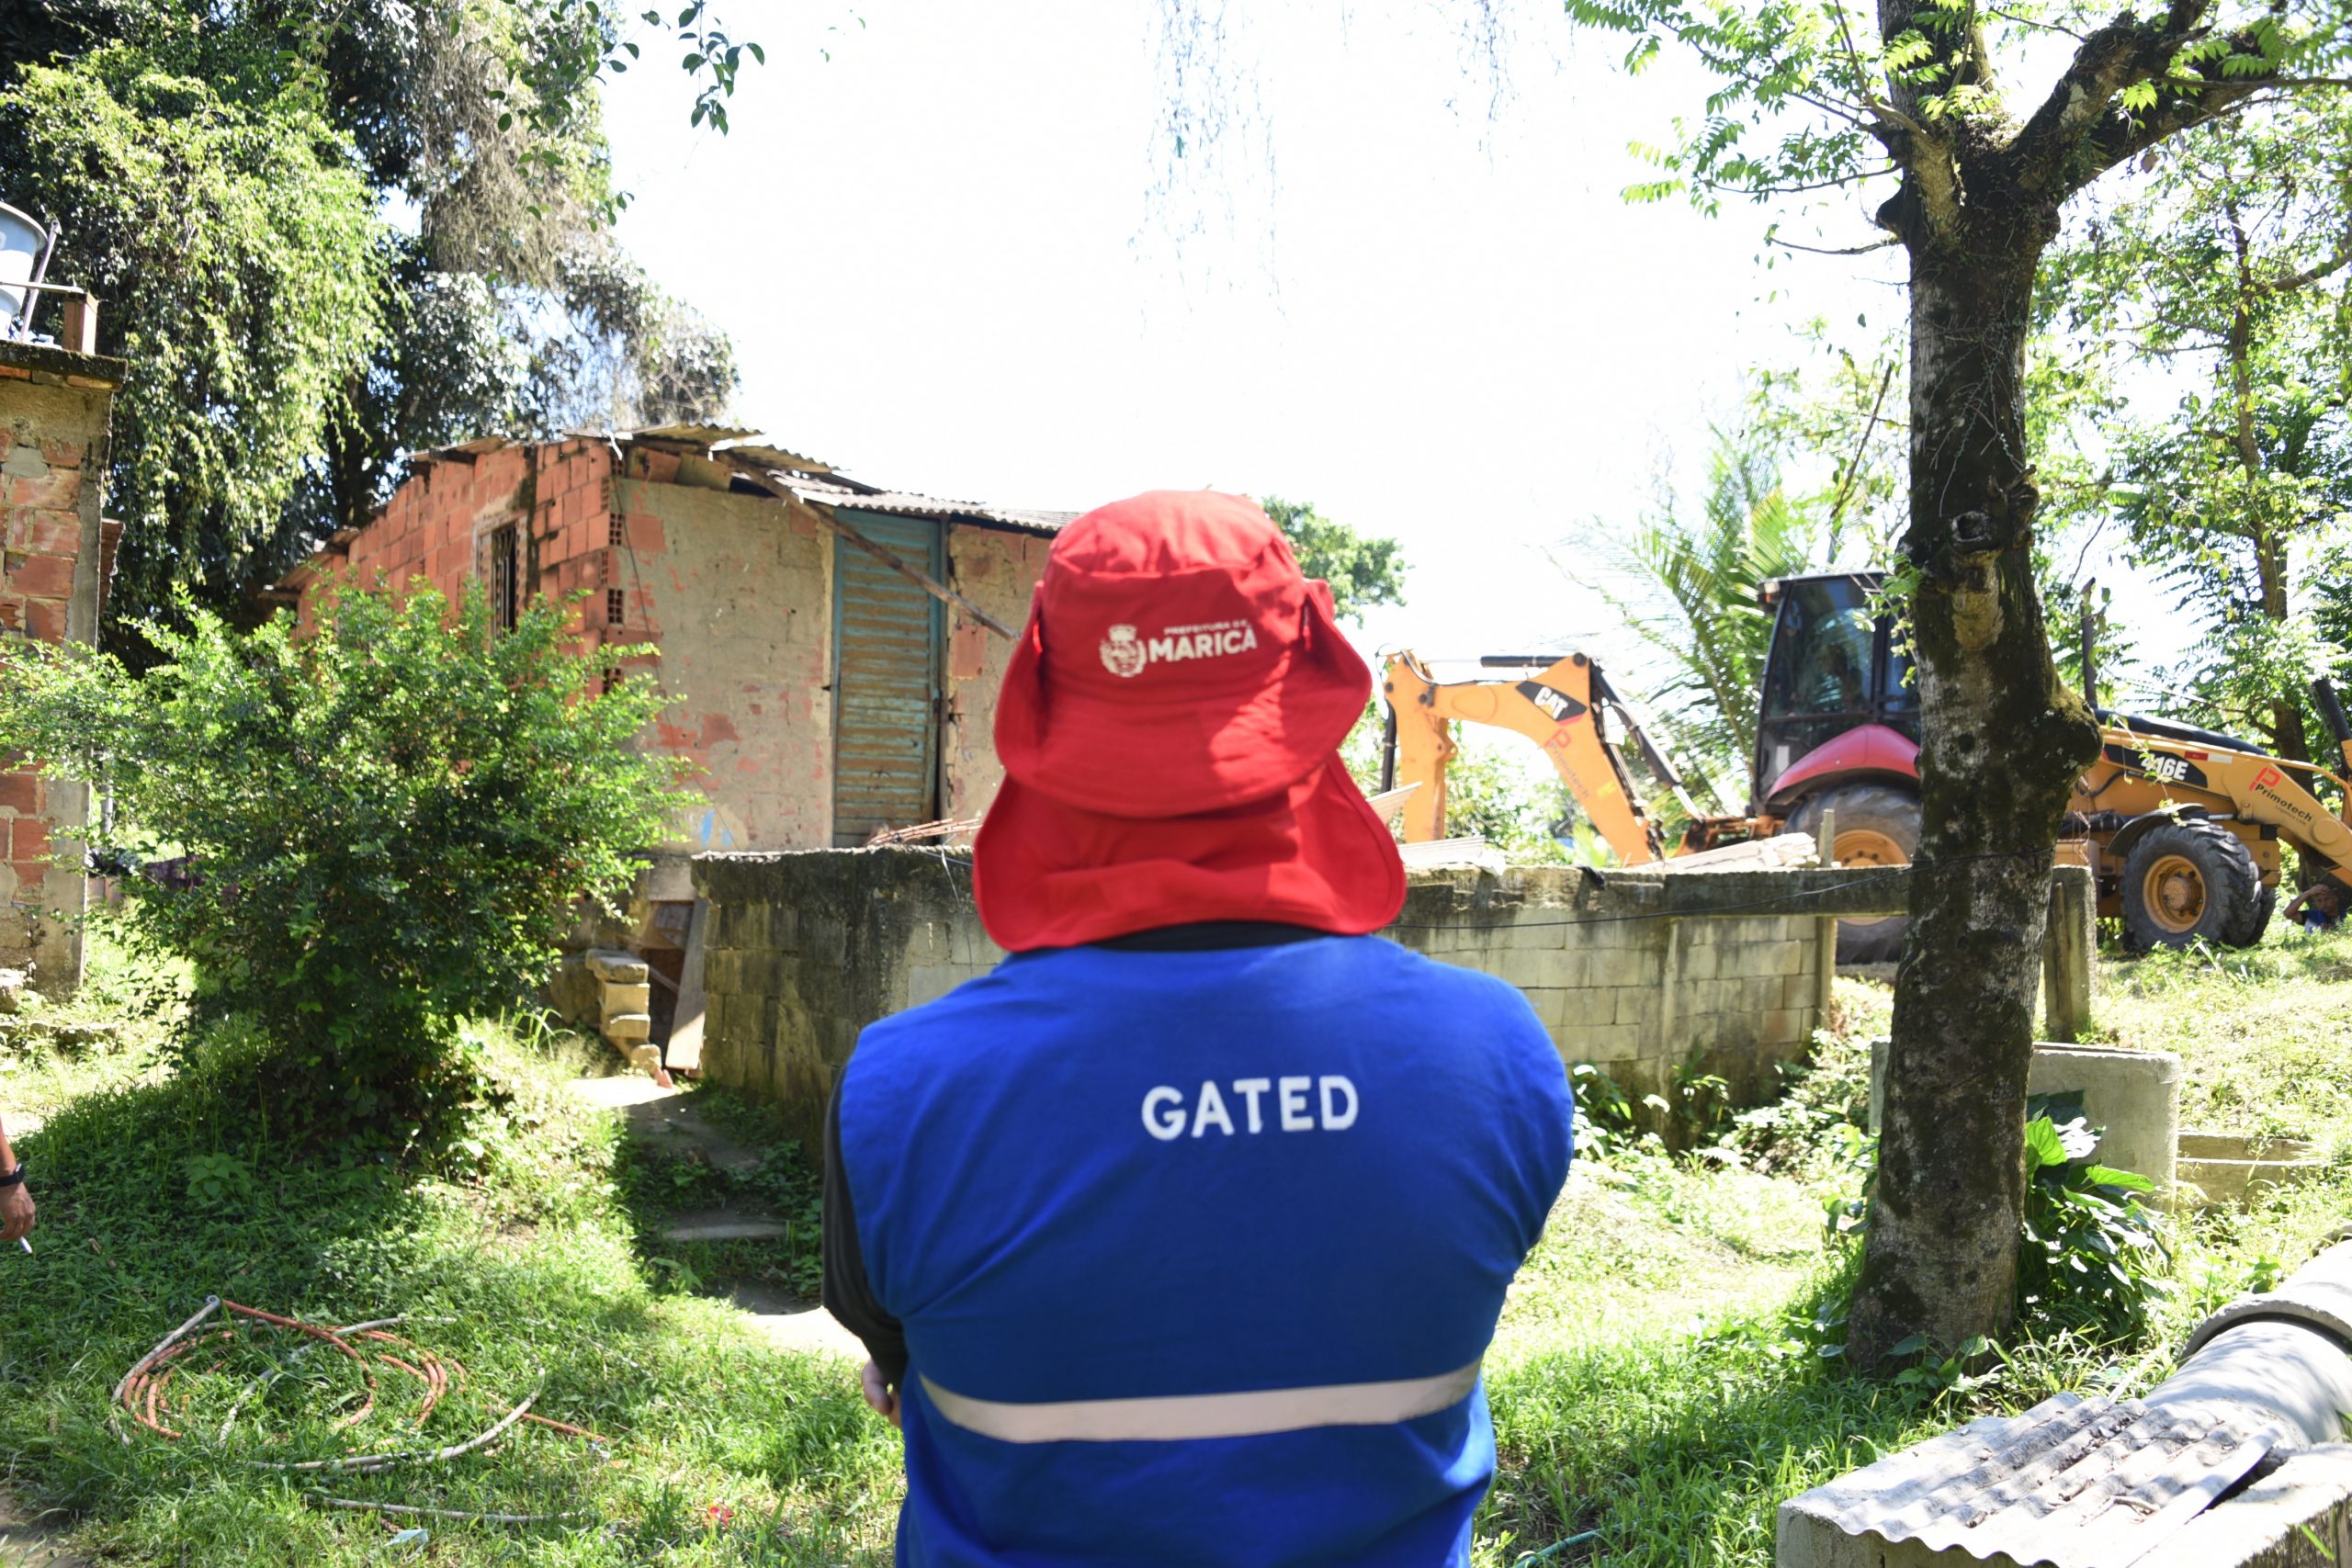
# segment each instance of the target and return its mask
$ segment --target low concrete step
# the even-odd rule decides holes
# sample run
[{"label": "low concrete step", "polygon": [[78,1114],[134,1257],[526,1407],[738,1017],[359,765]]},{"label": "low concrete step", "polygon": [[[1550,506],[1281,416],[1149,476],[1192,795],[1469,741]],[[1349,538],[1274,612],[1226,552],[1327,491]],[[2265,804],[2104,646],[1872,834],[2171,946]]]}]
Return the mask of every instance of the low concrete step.
[{"label": "low concrete step", "polygon": [[752,1327],[778,1348],[798,1353],[825,1355],[860,1365],[869,1357],[865,1346],[820,1304],[803,1300],[777,1286],[748,1280],[732,1286],[729,1299],[745,1313]]},{"label": "low concrete step", "polygon": [[617,1111],[624,1119],[629,1137],[642,1145],[680,1159],[698,1159],[725,1171],[750,1171],[762,1162],[762,1152],[732,1140],[694,1111],[690,1096],[682,1089],[662,1086],[641,1075],[628,1074],[573,1080],[571,1090],[592,1105]]},{"label": "low concrete step", "polygon": [[713,1209],[681,1213],[672,1217],[662,1229],[663,1239],[674,1243],[762,1239],[779,1239],[789,1234],[789,1226],[772,1216],[741,1211]]}]

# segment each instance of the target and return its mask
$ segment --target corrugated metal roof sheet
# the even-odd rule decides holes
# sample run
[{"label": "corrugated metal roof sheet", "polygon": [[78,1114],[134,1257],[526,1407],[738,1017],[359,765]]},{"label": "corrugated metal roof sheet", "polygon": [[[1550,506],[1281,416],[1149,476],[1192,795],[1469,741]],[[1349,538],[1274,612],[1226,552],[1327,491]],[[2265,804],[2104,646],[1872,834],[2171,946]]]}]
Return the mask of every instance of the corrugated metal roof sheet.
[{"label": "corrugated metal roof sheet", "polygon": [[898,515],[976,520],[1040,534],[1054,534],[1080,514],[1072,512],[1002,508],[983,503],[954,501],[910,492],[876,491],[829,474],[821,478],[773,469],[768,477],[790,490],[799,499],[811,503]]},{"label": "corrugated metal roof sheet", "polygon": [[762,433],[753,429],[688,423],[668,425],[607,433],[613,440],[628,441],[641,438],[671,441],[700,446],[707,450],[721,443],[759,436]]},{"label": "corrugated metal roof sheet", "polygon": [[1982,1560],[2003,1552],[2018,1563],[2070,1568],[2125,1568],[2206,1508],[2272,1450],[2297,1446],[2283,1427],[2230,1414],[2155,1409],[2140,1403],[2063,1393],[2016,1417],[1984,1418],[1855,1472],[1784,1505],[1860,1538],[1917,1541],[1935,1551],[1960,1549]]}]

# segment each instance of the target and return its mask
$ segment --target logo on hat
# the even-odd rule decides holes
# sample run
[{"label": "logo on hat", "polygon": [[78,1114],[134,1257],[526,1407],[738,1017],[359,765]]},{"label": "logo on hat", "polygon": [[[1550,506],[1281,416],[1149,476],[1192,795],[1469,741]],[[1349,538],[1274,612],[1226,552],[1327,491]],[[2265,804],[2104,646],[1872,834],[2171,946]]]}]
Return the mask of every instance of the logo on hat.
[{"label": "logo on hat", "polygon": [[1146,647],[1136,640],[1136,628],[1131,625],[1117,625],[1110,627],[1107,637],[1100,644],[1100,654],[1105,668],[1117,676],[1131,678],[1142,673],[1148,660]]}]

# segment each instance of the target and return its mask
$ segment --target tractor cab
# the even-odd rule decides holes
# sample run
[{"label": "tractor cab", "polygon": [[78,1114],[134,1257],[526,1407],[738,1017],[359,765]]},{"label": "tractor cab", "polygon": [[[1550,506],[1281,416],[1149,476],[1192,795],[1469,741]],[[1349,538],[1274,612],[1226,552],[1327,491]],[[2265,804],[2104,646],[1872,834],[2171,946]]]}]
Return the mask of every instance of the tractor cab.
[{"label": "tractor cab", "polygon": [[1891,620],[1874,614],[1871,596],[1884,580],[1879,572],[1838,572],[1779,579],[1765,584],[1760,601],[1775,616],[1758,715],[1752,811],[1770,814],[1826,773],[1909,774],[1920,733],[1918,700],[1908,653],[1894,640]]}]

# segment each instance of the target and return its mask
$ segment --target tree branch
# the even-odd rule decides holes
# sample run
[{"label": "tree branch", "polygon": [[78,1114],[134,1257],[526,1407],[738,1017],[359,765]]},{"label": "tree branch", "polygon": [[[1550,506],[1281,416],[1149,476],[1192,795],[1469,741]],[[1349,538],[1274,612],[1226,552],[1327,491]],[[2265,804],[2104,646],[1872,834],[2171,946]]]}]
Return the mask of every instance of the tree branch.
[{"label": "tree branch", "polygon": [[2127,9],[2086,36],[2043,102],[2011,140],[2008,152],[2020,184],[2052,199],[2063,199],[2109,168],[2182,130],[2211,118],[2264,85],[2260,77],[2222,78],[2218,61],[2199,62],[2199,85],[2185,92],[2177,81],[2166,80],[2167,95],[2137,119],[2121,109],[2116,101],[2126,87],[2164,78],[2177,50],[2209,31],[2206,19],[2213,0],[2173,0],[2164,17],[2142,20]]},{"label": "tree branch", "polygon": [[1848,256],[1862,254],[1899,245],[1902,242],[1898,238],[1891,237],[1870,243],[1852,247],[1833,249],[1815,247],[1780,239],[1769,234],[1765,239],[1768,243],[1789,250],[1826,256]]},{"label": "tree branch", "polygon": [[2080,42],[2087,42],[2087,36],[2063,26],[2025,17],[1995,6],[1987,6],[1982,8],[1988,14],[2029,29],[2054,33],[2072,38]]}]

